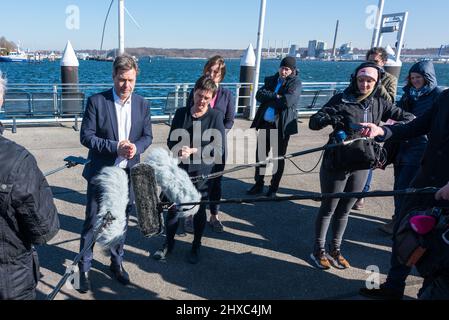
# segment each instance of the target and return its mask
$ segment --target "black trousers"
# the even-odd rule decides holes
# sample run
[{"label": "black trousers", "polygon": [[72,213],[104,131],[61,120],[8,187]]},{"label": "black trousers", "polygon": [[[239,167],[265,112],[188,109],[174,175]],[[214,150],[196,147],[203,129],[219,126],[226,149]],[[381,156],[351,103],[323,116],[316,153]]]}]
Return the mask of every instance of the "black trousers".
[{"label": "black trousers", "polygon": [[[413,210],[420,209],[426,209],[434,207],[447,207],[447,202],[434,200],[434,194],[425,194],[420,196],[408,195],[404,196],[401,204],[400,211],[394,225],[393,240],[392,250],[390,260],[390,269],[389,269],[386,281],[382,286],[398,291],[403,293],[406,285],[406,279],[411,271],[411,268],[401,263],[398,258],[396,242],[397,244],[396,234],[402,220],[405,216]],[[415,177],[410,184],[410,187],[415,188],[421,188],[431,186],[432,182],[426,174],[420,168]],[[442,185],[433,185],[436,187],[442,187]]]},{"label": "black trousers", "polygon": [[[194,238],[192,246],[197,248],[201,246],[201,240],[204,233],[205,228],[207,219],[206,209],[206,205],[200,205],[198,212],[193,216]],[[179,223],[179,219],[177,217],[177,213],[176,209],[169,209],[166,220],[166,244],[169,248],[173,248],[175,240],[175,237]],[[202,200],[207,200],[206,198]]]},{"label": "black trousers", "polygon": [[[201,204],[197,213],[193,216],[194,238],[193,243],[193,247],[199,248],[201,244],[201,240],[205,229],[207,218],[206,209],[206,205]],[[176,232],[178,227],[179,223],[178,213],[176,208],[173,207],[168,210],[165,224],[166,230],[166,244],[169,248],[173,248],[175,239]],[[208,189],[210,191],[209,183],[210,181],[206,182],[201,182],[195,186],[201,195],[201,202],[209,199]],[[199,174],[192,174],[195,176]]]},{"label": "black trousers", "polygon": [[[262,161],[266,160],[271,148],[273,148],[273,157],[284,156],[286,153],[290,136],[283,137],[280,131],[276,129],[260,129],[258,132],[257,141],[256,158],[256,162]],[[270,185],[271,189],[278,190],[285,166],[285,160],[274,161],[273,174]],[[267,166],[263,165],[255,168],[255,180],[256,184],[264,185],[264,172]]]},{"label": "black trousers", "polygon": [[[222,192],[222,176],[212,179],[208,180],[208,186],[209,200],[213,201],[220,200],[221,200]],[[223,158],[223,163],[214,165],[212,172],[213,173],[224,171],[225,167],[224,159]],[[217,204],[211,204],[209,205],[210,213],[213,215],[217,215],[219,210],[219,205]]]}]

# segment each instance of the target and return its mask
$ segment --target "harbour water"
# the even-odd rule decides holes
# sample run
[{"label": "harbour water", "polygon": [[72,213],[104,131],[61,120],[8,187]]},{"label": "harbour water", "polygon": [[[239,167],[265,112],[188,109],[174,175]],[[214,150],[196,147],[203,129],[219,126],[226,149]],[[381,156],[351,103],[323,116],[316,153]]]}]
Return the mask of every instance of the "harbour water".
[{"label": "harbour water", "polygon": [[[140,72],[138,80],[141,83],[194,83],[201,73],[205,62],[205,59],[155,59],[151,61],[147,58],[142,58],[139,62]],[[9,83],[40,83],[55,84],[60,83],[60,67],[58,62],[43,62],[38,64],[28,63],[0,63],[0,70],[7,74]],[[302,81],[309,82],[340,82],[349,81],[350,75],[360,62],[339,62],[317,61],[297,61]],[[112,64],[108,62],[88,61],[81,60],[79,68],[79,75],[80,83],[110,83]],[[227,72],[224,82],[231,83],[239,82],[240,59],[227,59]],[[434,64],[439,85],[449,86],[449,64]],[[279,65],[279,60],[263,60],[261,64],[260,78],[262,82],[264,77],[275,73]],[[404,62],[399,81],[399,87],[403,85],[408,71],[412,64]]]},{"label": "harbour water", "polygon": [[[139,62],[140,72],[138,78],[138,85],[135,92],[150,100],[151,112],[153,116],[164,114],[162,110],[166,104],[168,93],[173,91],[176,84],[190,84],[190,88],[201,74],[206,60],[202,59],[156,59],[142,58]],[[60,85],[60,66],[58,62],[45,61],[41,63],[0,63],[0,70],[7,75],[10,88],[10,92],[44,92],[52,94],[54,90],[53,85]],[[314,99],[309,89],[315,90],[314,85],[310,86],[311,83],[348,82],[351,74],[361,62],[298,61],[297,65],[300,71],[300,76],[303,82],[310,85],[303,87],[303,108]],[[81,88],[85,98],[100,91],[106,90],[112,83],[111,74],[112,62],[89,61],[81,60],[79,68],[79,83],[85,85]],[[240,69],[240,59],[227,59],[227,72],[223,83],[239,83]],[[280,60],[268,59],[261,62],[260,84],[263,84],[264,77],[274,74],[278,69]],[[438,81],[441,86],[449,86],[449,64],[435,64]],[[408,63],[403,65],[399,81],[398,95],[402,94],[401,88],[405,83],[405,79],[412,64]],[[180,98],[182,104],[190,89],[183,86],[178,86],[184,88],[185,92]],[[328,96],[322,96],[319,106],[328,100]],[[236,88],[233,84],[228,87],[235,93]],[[343,90],[344,85],[337,89]],[[322,89],[328,88],[326,84]],[[37,88],[37,84],[43,84]],[[6,118],[3,114],[0,118]],[[29,105],[25,105],[26,110]]]}]

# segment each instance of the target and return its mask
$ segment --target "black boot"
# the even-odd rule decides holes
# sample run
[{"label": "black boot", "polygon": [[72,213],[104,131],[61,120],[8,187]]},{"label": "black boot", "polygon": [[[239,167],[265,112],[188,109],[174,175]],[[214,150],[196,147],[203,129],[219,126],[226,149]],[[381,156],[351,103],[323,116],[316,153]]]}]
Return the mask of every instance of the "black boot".
[{"label": "black boot", "polygon": [[247,191],[246,193],[249,195],[256,195],[262,193],[264,188],[264,184],[258,183],[255,184],[255,185],[248,190]]},{"label": "black boot", "polygon": [[110,267],[110,271],[111,271],[114,278],[116,278],[116,280],[124,285],[126,285],[130,284],[130,280],[129,275],[125,269],[124,268],[122,264],[118,265],[119,266],[111,264]]},{"label": "black boot", "polygon": [[360,295],[371,299],[382,300],[401,300],[403,297],[403,293],[397,290],[392,289],[381,285],[379,288],[377,288],[369,289],[365,287],[360,289],[359,292]]},{"label": "black boot", "polygon": [[192,246],[192,248],[188,255],[187,259],[189,263],[193,264],[197,264],[200,260],[200,246]]},{"label": "black boot", "polygon": [[91,286],[90,281],[89,272],[79,272],[79,287],[77,290],[78,292],[83,293],[83,294],[88,292],[91,290]]},{"label": "black boot", "polygon": [[268,192],[266,193],[266,197],[275,197],[277,196],[276,192],[277,194],[277,188],[275,188],[271,186],[270,185]]}]

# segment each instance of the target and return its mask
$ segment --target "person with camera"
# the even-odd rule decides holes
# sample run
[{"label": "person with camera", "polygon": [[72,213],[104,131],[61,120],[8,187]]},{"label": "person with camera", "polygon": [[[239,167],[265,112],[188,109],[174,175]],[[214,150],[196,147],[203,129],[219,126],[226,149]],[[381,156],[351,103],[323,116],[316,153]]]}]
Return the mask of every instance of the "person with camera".
[{"label": "person with camera", "polygon": [[396,234],[399,226],[404,217],[408,215],[410,211],[416,208],[447,207],[449,203],[445,201],[441,204],[441,200],[447,200],[448,196],[449,166],[448,168],[449,158],[449,90],[445,90],[438,97],[429,110],[409,123],[390,126],[386,125],[380,127],[374,123],[360,123],[365,127],[360,134],[364,136],[382,141],[390,139],[401,140],[406,140],[426,134],[428,138],[427,146],[421,161],[421,165],[415,177],[410,184],[411,188],[435,187],[442,189],[434,195],[407,196],[403,198],[399,215],[394,227],[393,238],[393,249],[391,254],[390,267],[386,281],[377,288],[370,289],[366,288],[361,288],[359,293],[364,296],[375,299],[387,299],[391,300],[402,299],[406,285],[405,281],[412,268],[400,262],[396,248]]},{"label": "person with camera", "polygon": [[[382,76],[381,81],[381,85],[379,91],[379,95],[387,101],[391,103],[395,103],[396,99],[397,88],[398,80],[395,76],[385,71]],[[366,62],[372,62],[378,65],[379,67],[384,68],[388,60],[388,54],[386,50],[382,47],[372,47],[366,54]],[[373,174],[373,170],[369,170],[368,177],[366,183],[364,187],[363,192],[368,192],[370,189]],[[363,210],[365,202],[363,197],[357,200],[352,209],[357,210]]]},{"label": "person with camera", "polygon": [[[399,121],[411,121],[414,116],[393,105],[379,95],[379,91],[383,69],[372,63],[366,62],[358,66],[351,77],[350,85],[342,92],[332,97],[326,105],[310,118],[309,128],[313,130],[320,130],[331,124],[334,130],[330,135],[329,143],[342,142],[346,135],[347,140],[356,139],[353,143],[343,146],[326,150],[320,170],[320,184],[322,193],[350,192],[361,192],[365,184],[369,170],[375,163],[373,142],[361,140],[358,126],[352,124],[363,122],[372,122],[377,124],[390,118]],[[347,225],[349,213],[357,198],[349,199],[326,199],[322,201],[316,221],[314,248],[311,258],[315,265],[321,269],[328,269],[332,266],[342,269],[351,267],[348,261],[341,253],[341,245],[344,233]],[[325,243],[327,231],[331,222],[333,234],[329,254],[326,252]]]}]

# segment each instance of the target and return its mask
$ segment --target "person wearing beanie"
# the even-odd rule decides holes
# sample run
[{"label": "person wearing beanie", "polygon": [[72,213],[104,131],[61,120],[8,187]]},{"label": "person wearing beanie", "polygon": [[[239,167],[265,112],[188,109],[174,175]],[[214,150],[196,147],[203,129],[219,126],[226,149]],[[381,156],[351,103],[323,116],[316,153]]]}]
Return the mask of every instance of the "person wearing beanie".
[{"label": "person wearing beanie", "polygon": [[291,70],[296,70],[296,58],[289,56],[284,58],[283,58],[281,62],[280,67],[286,67],[290,69]]},{"label": "person wearing beanie", "polygon": [[[376,64],[367,62],[360,65],[352,75],[350,85],[342,92],[332,97],[316,114],[312,115],[309,121],[309,128],[313,130],[320,130],[330,125],[334,128],[327,143],[331,144],[341,142],[342,130],[347,140],[359,138],[361,133],[355,129],[353,124],[364,122],[372,122],[377,124],[390,118],[399,121],[411,121],[414,116],[388,102],[378,95],[382,71]],[[376,161],[368,156],[374,153],[360,140],[353,143],[336,148],[325,150],[320,170],[321,193],[356,192],[361,192],[365,184],[369,170]],[[314,249],[310,256],[314,264],[321,269],[329,269],[332,265],[336,268],[343,269],[351,267],[348,261],[341,253],[341,246],[348,221],[349,213],[357,198],[350,199],[323,199],[315,223]],[[326,235],[331,224],[332,236],[329,251],[326,251]]]},{"label": "person wearing beanie", "polygon": [[[266,77],[264,81],[264,85],[257,91],[256,98],[260,105],[256,113],[255,118],[250,127],[258,129],[256,156],[256,162],[265,160],[272,147],[273,149],[273,157],[285,156],[290,136],[298,133],[297,118],[297,111],[302,85],[298,75],[298,71],[296,67],[296,59],[293,57],[285,57],[281,62],[278,72],[272,76]],[[272,197],[276,195],[282,176],[285,164],[285,160],[280,160],[273,163],[273,173],[270,186],[266,196]],[[256,167],[255,172],[255,185],[248,190],[247,194],[254,195],[262,193],[264,188],[264,175],[265,167]]]}]

